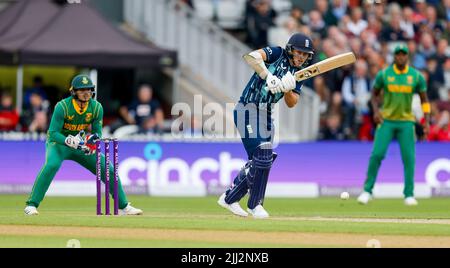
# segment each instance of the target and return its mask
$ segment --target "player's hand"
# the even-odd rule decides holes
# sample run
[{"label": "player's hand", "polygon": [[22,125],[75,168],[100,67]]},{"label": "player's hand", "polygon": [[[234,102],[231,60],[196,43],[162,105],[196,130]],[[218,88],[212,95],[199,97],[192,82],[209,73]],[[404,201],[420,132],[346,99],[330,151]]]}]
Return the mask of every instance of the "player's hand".
[{"label": "player's hand", "polygon": [[283,87],[282,92],[286,93],[287,92],[291,91],[291,90],[295,89],[296,85],[296,81],[294,77],[291,72],[288,71],[282,78],[281,80],[282,86]]},{"label": "player's hand", "polygon": [[67,136],[65,140],[65,143],[67,146],[77,150],[81,150],[85,143],[83,137],[82,139],[79,134],[75,136],[69,135]]},{"label": "player's hand", "polygon": [[267,88],[272,94],[281,93],[282,91],[282,85],[281,80],[277,77],[269,73],[266,79]]},{"label": "player's hand", "polygon": [[380,112],[376,112],[373,117],[374,118],[374,122],[377,124],[379,124],[383,123],[383,118]]},{"label": "player's hand", "polygon": [[85,154],[87,155],[91,155],[95,153],[96,151],[96,144],[98,140],[100,140],[99,136],[96,134],[89,134],[91,135],[87,135],[85,139],[85,145],[87,149],[86,148]]}]

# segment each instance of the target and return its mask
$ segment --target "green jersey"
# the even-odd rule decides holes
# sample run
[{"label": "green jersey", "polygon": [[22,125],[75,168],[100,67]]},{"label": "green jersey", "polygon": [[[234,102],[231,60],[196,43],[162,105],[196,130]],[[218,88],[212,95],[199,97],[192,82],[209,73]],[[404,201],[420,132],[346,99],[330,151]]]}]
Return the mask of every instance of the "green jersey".
[{"label": "green jersey", "polygon": [[85,108],[81,109],[73,98],[74,97],[69,97],[58,102],[55,107],[47,136],[49,142],[56,142],[60,144],[65,144],[65,138],[69,135],[75,135],[82,130],[93,133],[97,133],[101,138],[102,134],[102,128],[103,110],[102,106],[98,101],[91,99]]},{"label": "green jersey", "polygon": [[394,64],[377,73],[375,80],[374,87],[376,89],[383,89],[383,104],[381,112],[384,119],[398,121],[416,121],[412,111],[412,102],[414,93],[425,92],[427,91],[425,79],[422,74],[417,70],[412,67],[408,66],[402,71],[398,70]]}]

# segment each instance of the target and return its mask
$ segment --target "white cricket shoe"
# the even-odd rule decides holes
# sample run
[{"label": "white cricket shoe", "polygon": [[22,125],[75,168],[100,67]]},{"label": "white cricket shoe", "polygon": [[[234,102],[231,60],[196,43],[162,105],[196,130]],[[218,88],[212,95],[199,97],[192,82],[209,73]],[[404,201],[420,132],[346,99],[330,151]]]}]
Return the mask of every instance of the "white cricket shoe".
[{"label": "white cricket shoe", "polygon": [[268,212],[262,207],[264,206],[259,205],[252,209],[248,208],[247,211],[255,218],[261,219],[264,218],[268,218],[269,216]]},{"label": "white cricket shoe", "polygon": [[361,193],[357,199],[358,203],[365,205],[369,203],[368,202],[372,200],[372,195],[370,193],[363,191],[365,192]]},{"label": "white cricket shoe", "polygon": [[237,216],[246,217],[248,216],[248,213],[244,211],[241,207],[238,202],[236,202],[231,204],[227,204],[225,201],[226,194],[224,193],[223,193],[217,202],[220,206],[230,211]]},{"label": "white cricket shoe", "polygon": [[416,206],[418,205],[418,201],[413,197],[408,197],[404,199],[404,204],[407,206]]},{"label": "white cricket shoe", "polygon": [[36,207],[32,206],[26,206],[24,210],[24,213],[27,215],[39,215],[39,212],[38,212]]},{"label": "white cricket shoe", "polygon": [[141,209],[135,208],[132,206],[131,207],[131,203],[127,203],[129,204],[123,209],[119,209],[119,215],[142,215],[143,213],[143,211]]}]

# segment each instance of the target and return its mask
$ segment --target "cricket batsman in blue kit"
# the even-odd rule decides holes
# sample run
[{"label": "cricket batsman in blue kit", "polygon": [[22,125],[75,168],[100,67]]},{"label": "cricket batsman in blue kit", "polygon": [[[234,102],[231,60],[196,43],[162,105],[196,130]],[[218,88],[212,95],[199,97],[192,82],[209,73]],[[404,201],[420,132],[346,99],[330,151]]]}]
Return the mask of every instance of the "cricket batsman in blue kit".
[{"label": "cricket batsman in blue kit", "polygon": [[[243,57],[244,59],[255,72],[245,88],[239,101],[234,110],[234,122],[239,132],[249,160],[236,177],[231,186],[218,200],[218,204],[236,215],[246,217],[249,213],[256,218],[266,218],[270,216],[263,207],[264,198],[270,169],[277,155],[273,151],[272,145],[274,133],[274,128],[272,120],[272,114],[273,106],[284,97],[287,106],[291,108],[298,103],[303,83],[296,81],[293,74],[297,71],[311,64],[314,53],[312,40],[304,34],[296,33],[289,40],[285,48],[277,47],[267,47],[253,51]],[[249,192],[247,208],[248,213],[241,208],[239,201]]]}]

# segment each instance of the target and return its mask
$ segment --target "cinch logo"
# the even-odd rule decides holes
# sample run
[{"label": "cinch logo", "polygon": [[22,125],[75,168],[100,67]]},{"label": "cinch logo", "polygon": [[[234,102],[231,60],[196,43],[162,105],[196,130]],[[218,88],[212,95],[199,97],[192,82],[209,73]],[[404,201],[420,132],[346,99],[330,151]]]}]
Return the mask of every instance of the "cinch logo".
[{"label": "cinch logo", "polygon": [[169,189],[167,190],[179,189],[188,191],[189,188],[205,192],[207,185],[211,183],[226,186],[230,185],[232,180],[232,176],[242,168],[247,161],[239,158],[231,158],[230,152],[220,152],[217,158],[206,157],[196,159],[190,164],[183,159],[174,157],[168,158],[162,160],[163,150],[159,144],[155,143],[149,143],[144,148],[144,158],[138,157],[130,157],[120,162],[119,169],[119,175],[124,185],[131,185],[131,173],[136,174],[136,172],[142,174],[136,181],[142,185],[146,183],[150,192],[155,189]]},{"label": "cinch logo", "polygon": [[[435,160],[429,164],[426,170],[425,174],[425,178],[428,185],[433,188],[449,187],[450,189],[450,159],[445,158],[441,158]],[[440,174],[444,175],[444,174],[447,176],[443,176],[439,180]],[[443,178],[446,177],[446,180]]]}]

